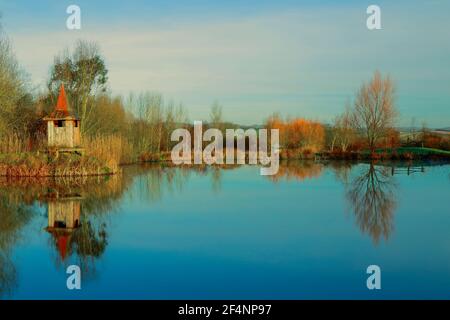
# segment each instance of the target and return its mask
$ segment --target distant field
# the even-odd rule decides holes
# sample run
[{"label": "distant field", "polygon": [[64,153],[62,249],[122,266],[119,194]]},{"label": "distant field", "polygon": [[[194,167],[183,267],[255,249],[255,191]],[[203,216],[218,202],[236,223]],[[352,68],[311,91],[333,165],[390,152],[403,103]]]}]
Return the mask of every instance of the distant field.
[{"label": "distant field", "polygon": [[432,133],[442,135],[450,135],[450,131],[438,130],[434,130],[430,132]]},{"label": "distant field", "polygon": [[[415,133],[408,131],[400,131],[400,137],[404,139],[408,137],[412,138],[415,136],[416,138],[420,136],[422,132],[418,131],[414,132]],[[446,130],[431,130],[430,133],[443,136],[450,136],[450,131]]]}]

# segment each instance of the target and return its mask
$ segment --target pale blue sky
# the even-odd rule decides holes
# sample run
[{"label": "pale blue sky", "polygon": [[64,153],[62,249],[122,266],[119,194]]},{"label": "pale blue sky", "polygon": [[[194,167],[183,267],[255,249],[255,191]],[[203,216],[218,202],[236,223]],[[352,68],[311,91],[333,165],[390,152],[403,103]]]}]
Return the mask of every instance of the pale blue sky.
[{"label": "pale blue sky", "polygon": [[[413,116],[419,126],[422,121],[433,127],[450,127],[450,0],[385,1],[270,1],[266,0],[236,1],[58,1],[0,1],[0,10],[5,31],[11,38],[19,60],[29,73],[34,84],[41,85],[45,83],[53,56],[80,38],[98,41],[110,72],[110,89],[115,94],[126,94],[130,91],[148,90],[161,92],[168,99],[182,101],[189,111],[190,120],[207,118],[212,101],[217,100],[224,106],[224,118],[244,124],[260,123],[272,112],[277,111],[285,115],[302,116],[328,122],[342,110],[346,100],[350,99],[363,81],[368,79],[375,69],[391,75],[397,85],[397,103],[401,116],[398,125],[409,125]],[[80,5],[82,14],[82,31],[66,30],[66,9],[69,4]],[[370,31],[366,27],[366,7],[371,4],[378,4],[382,10],[382,30]]]}]

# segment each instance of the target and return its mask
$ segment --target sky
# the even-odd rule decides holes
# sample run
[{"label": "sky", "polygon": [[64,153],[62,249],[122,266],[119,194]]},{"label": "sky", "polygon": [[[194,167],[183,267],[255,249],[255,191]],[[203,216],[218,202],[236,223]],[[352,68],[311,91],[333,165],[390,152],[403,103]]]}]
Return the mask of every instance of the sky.
[{"label": "sky", "polygon": [[[417,127],[424,122],[430,127],[450,127],[450,0],[382,1],[378,0],[302,1],[284,0],[170,1],[102,1],[49,1],[0,0],[1,21],[4,31],[11,40],[18,59],[36,88],[44,88],[54,56],[80,39],[95,41],[99,44],[109,72],[109,90],[115,95],[126,95],[130,92],[152,91],[162,93],[167,101],[182,102],[188,111],[190,120],[207,119],[211,105],[217,101],[223,106],[224,119],[246,125],[262,123],[270,114],[277,112],[285,116],[298,116],[330,123],[335,115],[341,112],[364,81],[369,80],[375,70],[391,77],[396,84],[396,104],[400,115],[397,124],[401,126],[410,126],[414,117]],[[66,7],[76,3],[81,9],[81,30],[66,29]],[[381,7],[381,30],[368,30],[366,26],[367,8],[371,3]]]}]

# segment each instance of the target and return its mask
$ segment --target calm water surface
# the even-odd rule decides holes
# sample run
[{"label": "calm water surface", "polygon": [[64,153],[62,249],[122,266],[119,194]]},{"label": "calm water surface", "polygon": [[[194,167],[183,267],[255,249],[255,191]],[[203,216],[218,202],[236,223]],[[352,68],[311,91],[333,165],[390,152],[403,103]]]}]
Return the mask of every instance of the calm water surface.
[{"label": "calm water surface", "polygon": [[[276,177],[260,177],[258,167],[246,166],[227,169],[191,169],[131,166],[125,168],[122,176],[81,180],[36,181],[30,180],[0,181],[0,296],[4,298],[25,299],[33,298],[80,299],[107,298],[192,299],[265,299],[354,298],[358,299],[405,298],[450,298],[450,165],[406,164],[373,165],[363,164],[289,162],[284,164]],[[76,264],[82,267],[82,290],[69,291],[66,287],[66,266]],[[366,286],[366,267],[372,264],[380,265],[382,273],[382,290],[369,291]]]}]

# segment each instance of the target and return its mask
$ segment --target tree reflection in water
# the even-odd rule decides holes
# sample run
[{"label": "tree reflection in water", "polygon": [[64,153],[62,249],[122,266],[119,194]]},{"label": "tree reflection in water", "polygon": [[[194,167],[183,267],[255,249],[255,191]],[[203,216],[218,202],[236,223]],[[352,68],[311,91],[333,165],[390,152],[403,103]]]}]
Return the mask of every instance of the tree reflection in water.
[{"label": "tree reflection in water", "polygon": [[28,178],[12,179],[0,178],[0,296],[6,292],[12,292],[16,282],[16,273],[14,265],[11,259],[11,253],[20,236],[20,230],[38,214],[38,205],[45,208],[48,220],[46,230],[49,234],[49,244],[53,249],[56,266],[63,269],[70,264],[76,264],[80,266],[83,273],[83,278],[88,279],[95,276],[95,266],[97,261],[104,253],[108,244],[108,228],[110,215],[119,210],[119,202],[134,183],[134,190],[128,195],[137,194],[143,201],[156,202],[162,198],[164,191],[173,194],[180,192],[192,173],[203,175],[212,174],[212,186],[216,191],[220,190],[220,170],[204,166],[196,168],[173,168],[159,164],[152,164],[141,166],[133,166],[126,169],[126,173],[112,176],[65,178]]},{"label": "tree reflection in water", "polygon": [[10,258],[12,248],[19,238],[20,231],[38,212],[38,205],[45,208],[48,219],[48,224],[46,230],[51,236],[49,240],[51,246],[55,248],[57,265],[64,266],[68,264],[70,260],[80,266],[85,275],[93,275],[95,270],[95,260],[103,254],[107,245],[107,234],[108,214],[117,210],[117,203],[132,181],[132,176],[112,176],[69,178],[52,178],[40,179],[32,178],[10,179],[0,178],[0,293],[13,287],[15,276],[15,270]]},{"label": "tree reflection in water", "polygon": [[351,173],[354,166],[354,163],[349,162],[345,161],[331,161],[328,165],[334,172],[336,179],[340,182],[344,184],[347,184],[349,180],[350,176]]},{"label": "tree reflection in water", "polygon": [[52,236],[50,241],[58,252],[56,260],[58,265],[78,264],[85,278],[94,276],[96,259],[100,258],[104,252],[108,243],[108,237],[107,228],[110,214],[118,210],[118,202],[131,182],[131,178],[125,178],[121,175],[90,178],[76,180],[72,179],[58,180],[49,187],[47,182],[47,192],[41,196],[40,201],[45,203],[47,207],[48,225],[46,229]]},{"label": "tree reflection in water", "polygon": [[[79,265],[84,273],[84,279],[95,275],[95,264],[105,251],[108,245],[108,228],[110,215],[119,210],[119,201],[125,197],[132,201],[134,197],[153,203],[162,199],[165,193],[175,195],[182,192],[191,175],[204,176],[210,180],[213,192],[220,192],[224,172],[239,167],[235,166],[214,167],[202,166],[173,168],[169,165],[151,164],[143,166],[126,167],[123,174],[108,177],[32,180],[34,179],[0,180],[0,293],[11,291],[16,281],[15,269],[11,259],[11,250],[20,237],[20,231],[31,219],[36,210],[37,203],[46,209],[48,221],[46,230],[49,234],[49,242],[59,267],[74,263]],[[311,161],[290,161],[281,163],[277,175],[264,177],[276,183],[285,180],[301,181],[320,177],[326,167],[332,168],[338,181],[344,185],[346,198],[356,219],[357,224],[363,233],[369,234],[376,244],[383,238],[388,239],[393,230],[393,218],[396,205],[395,196],[395,184],[390,173],[395,172],[390,168],[372,164],[355,165],[345,162],[318,163]],[[354,178],[355,170],[363,170]]]},{"label": "tree reflection in water", "polygon": [[28,206],[17,201],[16,196],[7,192],[0,188],[0,297],[11,294],[12,290],[16,285],[17,278],[16,269],[11,259],[12,250],[14,245],[20,240],[21,236],[20,231],[30,220],[32,216],[32,209],[28,207]]},{"label": "tree reflection in water", "polygon": [[274,182],[286,180],[293,180],[302,181],[306,179],[311,179],[320,177],[323,171],[324,165],[313,161],[281,161],[278,172],[274,175],[266,176]]},{"label": "tree reflection in water", "polygon": [[396,186],[392,176],[390,174],[390,167],[375,166],[372,162],[366,167],[364,167],[363,172],[346,184],[346,196],[349,203],[355,216],[357,224],[362,232],[370,235],[376,245],[382,236],[386,241],[393,231],[394,227],[393,219],[396,206],[395,193]]},{"label": "tree reflection in water", "polygon": [[[337,180],[344,184],[346,192],[346,197],[356,218],[356,222],[362,232],[370,235],[376,245],[382,236],[387,240],[394,229],[393,218],[396,206],[395,193],[396,186],[392,177],[393,167],[376,166],[372,163],[366,165],[361,163],[362,170],[355,179],[351,179],[353,170],[358,170],[359,167],[354,163],[342,161],[332,161],[325,163],[327,167],[333,170]],[[322,173],[325,164],[308,161],[280,162],[279,172],[276,175],[267,177],[275,182],[294,179],[298,181],[319,177]]]}]

